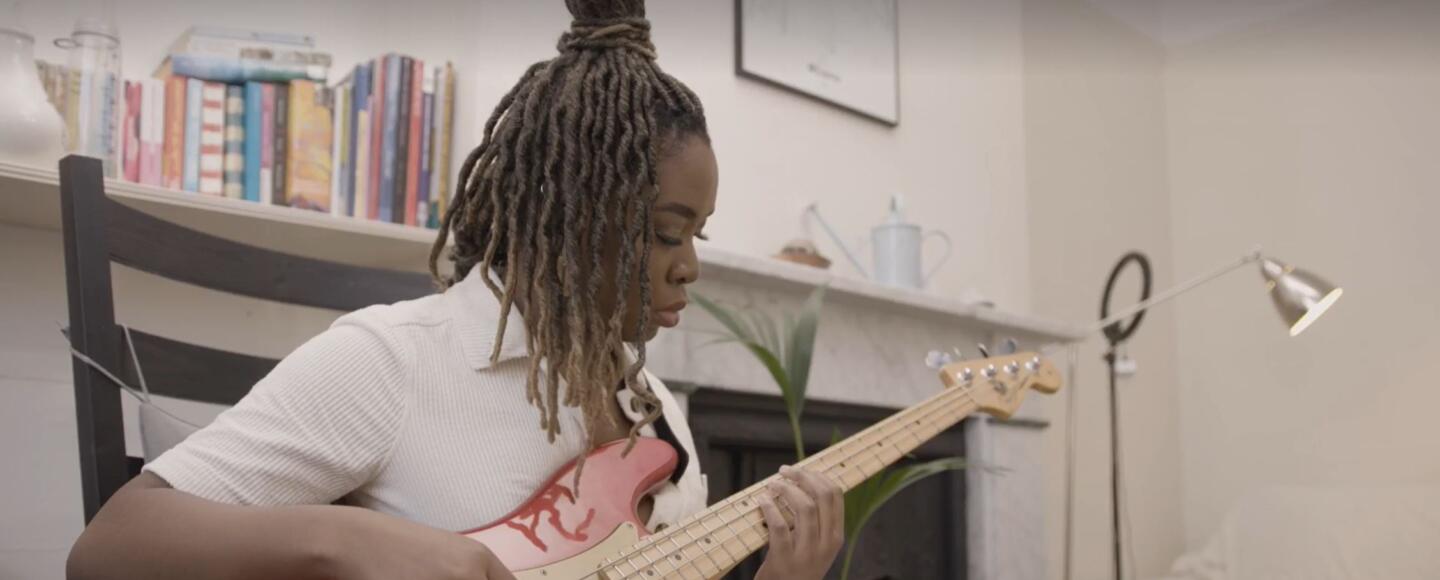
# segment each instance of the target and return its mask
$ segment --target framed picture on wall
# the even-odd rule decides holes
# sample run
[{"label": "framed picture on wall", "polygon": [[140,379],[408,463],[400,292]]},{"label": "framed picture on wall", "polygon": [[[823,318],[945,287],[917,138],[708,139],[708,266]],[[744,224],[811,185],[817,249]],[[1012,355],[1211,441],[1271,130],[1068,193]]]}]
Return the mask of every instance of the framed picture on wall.
[{"label": "framed picture on wall", "polygon": [[736,0],[736,66],[738,75],[783,88],[892,126],[899,123],[898,30],[897,0]]}]

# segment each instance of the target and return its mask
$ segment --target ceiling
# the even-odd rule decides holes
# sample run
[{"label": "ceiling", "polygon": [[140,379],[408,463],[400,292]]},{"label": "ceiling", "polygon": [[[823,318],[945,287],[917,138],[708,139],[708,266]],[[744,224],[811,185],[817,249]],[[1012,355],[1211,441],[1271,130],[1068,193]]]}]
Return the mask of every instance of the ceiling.
[{"label": "ceiling", "polygon": [[1275,19],[1312,7],[1337,1],[1333,0],[1088,0],[1127,24],[1168,47],[1183,46]]}]

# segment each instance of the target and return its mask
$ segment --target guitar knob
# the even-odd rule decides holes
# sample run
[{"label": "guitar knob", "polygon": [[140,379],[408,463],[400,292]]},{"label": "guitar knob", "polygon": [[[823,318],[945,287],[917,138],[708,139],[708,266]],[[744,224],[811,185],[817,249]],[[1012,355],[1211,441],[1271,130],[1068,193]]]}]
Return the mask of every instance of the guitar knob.
[{"label": "guitar knob", "polygon": [[1012,361],[1004,366],[1005,371],[1012,375],[1018,374],[1019,369],[1019,365]]},{"label": "guitar knob", "polygon": [[987,378],[992,378],[996,376],[997,372],[996,368],[994,364],[989,364],[982,370],[982,374]]},{"label": "guitar knob", "polygon": [[977,344],[977,348],[982,358],[988,358],[991,356],[988,347],[982,343]]},{"label": "guitar knob", "polygon": [[969,383],[973,381],[974,376],[974,372],[970,368],[966,367],[960,373],[960,379],[965,383]]}]

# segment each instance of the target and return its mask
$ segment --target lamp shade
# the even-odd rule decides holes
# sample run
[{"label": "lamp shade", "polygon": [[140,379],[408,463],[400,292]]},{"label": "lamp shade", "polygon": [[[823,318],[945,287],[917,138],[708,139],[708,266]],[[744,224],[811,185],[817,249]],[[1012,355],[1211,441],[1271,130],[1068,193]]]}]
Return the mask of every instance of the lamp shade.
[{"label": "lamp shade", "polygon": [[1275,306],[1281,317],[1290,327],[1290,337],[1301,333],[1339,299],[1343,290],[1311,272],[1291,266],[1270,258],[1261,258],[1260,268]]}]

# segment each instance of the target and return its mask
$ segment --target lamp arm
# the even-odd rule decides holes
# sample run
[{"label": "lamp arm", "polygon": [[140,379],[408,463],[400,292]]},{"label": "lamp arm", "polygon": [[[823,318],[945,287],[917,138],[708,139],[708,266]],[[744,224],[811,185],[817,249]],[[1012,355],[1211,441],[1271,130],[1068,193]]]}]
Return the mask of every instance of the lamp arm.
[{"label": "lamp arm", "polygon": [[1111,316],[1096,323],[1087,330],[1086,334],[1093,334],[1112,324],[1116,323],[1151,307],[1168,301],[1180,295],[1245,265],[1256,262],[1263,258],[1261,247],[1257,246],[1248,253],[1236,260],[1167,290],[1148,299],[1130,306]]}]

